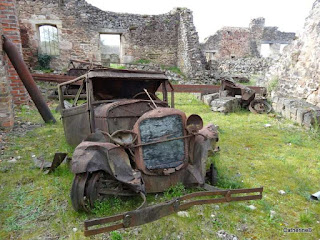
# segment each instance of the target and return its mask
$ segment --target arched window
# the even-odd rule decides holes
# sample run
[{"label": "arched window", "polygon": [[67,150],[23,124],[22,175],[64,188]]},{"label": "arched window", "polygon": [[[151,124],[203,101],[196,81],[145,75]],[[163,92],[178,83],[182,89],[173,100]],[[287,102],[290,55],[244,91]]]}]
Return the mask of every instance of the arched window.
[{"label": "arched window", "polygon": [[50,25],[41,25],[40,27],[39,25],[40,41],[40,49],[39,49],[41,54],[45,54],[47,55],[54,56],[59,55],[59,46],[58,35],[58,31],[57,27]]}]

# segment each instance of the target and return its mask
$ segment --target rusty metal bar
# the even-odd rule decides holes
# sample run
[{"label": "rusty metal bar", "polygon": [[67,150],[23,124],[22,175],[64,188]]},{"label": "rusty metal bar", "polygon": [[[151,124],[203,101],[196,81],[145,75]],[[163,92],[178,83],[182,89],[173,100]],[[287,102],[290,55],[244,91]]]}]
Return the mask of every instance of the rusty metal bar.
[{"label": "rusty metal bar", "polygon": [[[189,93],[187,92],[194,93],[201,93],[205,94],[206,93],[214,93],[219,92],[220,86],[221,85],[173,85],[174,91],[177,92],[184,92]],[[262,95],[266,94],[266,89],[265,87],[251,86],[246,86],[253,90],[257,93]]]},{"label": "rusty metal bar", "polygon": [[[122,228],[127,228],[136,226],[155,221],[159,219],[179,211],[183,210],[187,210],[193,206],[206,204],[230,202],[235,201],[257,200],[262,198],[263,187],[258,188],[244,189],[217,190],[213,191],[197,192],[185,195],[179,198],[174,199],[167,202],[162,203],[155,205],[150,206],[121,214],[113,216],[89,220],[85,221],[84,226],[85,227],[84,234],[85,236],[89,236]],[[205,197],[216,196],[221,195],[224,197],[218,198],[212,198],[196,200],[192,200],[184,202],[185,200],[190,199],[197,197]],[[113,224],[105,227],[90,229],[88,228],[94,226],[101,225],[106,223]],[[231,196],[234,194],[245,194],[248,193],[260,193],[255,195],[235,196]]]},{"label": "rusty metal bar", "polygon": [[56,121],[51,112],[36,84],[32,77],[30,72],[17,48],[9,39],[2,35],[3,41],[3,49],[7,54],[11,62],[28,92],[44,121],[47,123],[52,122],[56,122]]},{"label": "rusty metal bar", "polygon": [[[174,92],[184,92],[189,93],[187,92],[194,93],[204,93],[202,94],[208,93],[212,93],[219,92],[220,86],[221,85],[188,85],[181,84],[177,85],[172,85],[174,89]],[[49,74],[32,74],[32,75],[36,81],[45,81],[61,83],[74,79],[74,77],[70,76],[59,75]],[[252,86],[247,86],[251,89],[255,91],[259,94],[263,95],[267,92],[265,87]],[[168,92],[172,92],[172,89],[167,89]],[[73,83],[74,84],[80,85],[81,84]],[[161,91],[159,87],[158,91]]]},{"label": "rusty metal bar", "polygon": [[73,79],[77,77],[73,76],[62,75],[48,74],[39,74],[33,73],[31,74],[34,80],[37,81],[53,82],[58,83],[62,83]]}]

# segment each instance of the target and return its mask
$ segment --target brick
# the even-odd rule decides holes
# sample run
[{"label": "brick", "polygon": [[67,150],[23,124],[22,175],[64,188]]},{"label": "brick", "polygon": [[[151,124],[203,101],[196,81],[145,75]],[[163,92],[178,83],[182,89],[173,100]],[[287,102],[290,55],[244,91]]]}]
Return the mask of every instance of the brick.
[{"label": "brick", "polygon": [[15,4],[11,3],[0,2],[0,6],[15,6],[13,5]]},{"label": "brick", "polygon": [[13,126],[14,125],[14,121],[12,120],[4,122],[0,125],[5,128],[9,128]]}]

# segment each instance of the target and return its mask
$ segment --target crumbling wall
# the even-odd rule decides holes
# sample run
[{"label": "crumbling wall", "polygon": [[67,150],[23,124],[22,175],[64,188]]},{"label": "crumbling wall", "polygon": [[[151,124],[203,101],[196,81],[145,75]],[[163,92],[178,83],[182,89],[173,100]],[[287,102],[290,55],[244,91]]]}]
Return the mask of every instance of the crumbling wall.
[{"label": "crumbling wall", "polygon": [[261,44],[269,44],[273,51],[279,53],[280,51],[280,44],[287,44],[291,42],[295,37],[295,33],[287,32],[283,32],[279,31],[277,27],[265,27],[265,18],[257,18],[251,20],[248,28],[230,27],[225,27],[219,30],[212,36],[208,37],[205,41],[201,46],[203,52],[206,56],[208,60],[214,60],[235,58],[252,57],[260,57]]},{"label": "crumbling wall", "polygon": [[[244,28],[230,27],[225,27],[220,30],[214,35],[209,37],[203,46],[204,51],[208,55],[212,54],[215,59],[224,59],[237,58],[242,57],[251,56],[250,39],[251,35],[249,29]],[[211,56],[206,56],[209,58]],[[213,59],[208,59],[211,60]]]},{"label": "crumbling wall", "polygon": [[89,4],[83,0],[68,0],[64,1],[42,0],[18,0],[19,4],[19,13],[23,39],[26,41],[23,45],[23,49],[26,61],[33,67],[37,57],[39,46],[39,26],[47,24],[52,25],[58,28],[59,43],[60,55],[53,58],[52,67],[59,69],[67,67],[69,59],[85,59],[100,62],[101,58],[100,53],[100,33],[121,34],[121,56],[123,62],[128,62],[140,59],[149,59],[160,64],[171,65],[175,65],[177,61],[177,31],[179,23],[178,13],[166,14],[152,16],[146,15],[123,14],[111,12],[103,11]]},{"label": "crumbling wall", "polygon": [[248,76],[257,74],[258,75],[264,75],[265,73],[271,65],[273,61],[271,59],[265,58],[239,58],[237,59],[226,59],[218,61],[213,61],[211,65],[215,64],[216,65],[211,68],[215,68],[224,72],[228,73],[232,75],[237,74],[244,74],[248,75]]},{"label": "crumbling wall", "polygon": [[179,12],[179,19],[180,25],[179,23],[178,48],[178,61],[177,65],[185,74],[191,78],[199,78],[203,75],[204,67],[206,63],[204,56],[201,51],[198,34],[195,27],[193,23],[193,19],[192,12],[188,9],[177,9]]},{"label": "crumbling wall", "polygon": [[[52,25],[58,28],[59,46],[60,51],[59,56],[55,56],[52,61],[51,66],[56,69],[60,70],[67,67],[70,59],[75,59],[88,60],[96,62],[100,62],[101,58],[100,51],[100,33],[121,34],[121,54],[120,58],[122,63],[129,63],[141,59],[150,60],[159,64],[166,65],[179,66],[189,75],[202,68],[201,51],[199,51],[198,35],[192,22],[192,13],[186,9],[177,9],[166,14],[156,15],[141,15],[103,11],[89,4],[83,0],[68,0],[64,1],[44,0],[18,0],[19,4],[19,12],[24,55],[25,59],[30,66],[35,67],[39,46],[39,26],[47,24]],[[178,53],[179,50],[185,51],[182,53]]]},{"label": "crumbling wall", "polygon": [[264,84],[269,86],[269,88],[273,90],[273,94],[279,97],[296,98],[303,99],[315,105],[320,106],[320,66],[319,62],[320,56],[320,0],[316,0],[314,4],[309,16],[306,20],[303,32],[294,42],[286,47],[283,54],[269,70],[266,76],[265,82]]}]

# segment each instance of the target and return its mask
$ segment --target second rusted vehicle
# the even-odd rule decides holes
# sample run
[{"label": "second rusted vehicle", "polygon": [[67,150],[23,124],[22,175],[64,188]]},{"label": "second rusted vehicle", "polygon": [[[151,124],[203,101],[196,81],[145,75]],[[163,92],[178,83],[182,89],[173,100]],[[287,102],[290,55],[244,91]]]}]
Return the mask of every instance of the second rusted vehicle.
[{"label": "second rusted vehicle", "polygon": [[[103,69],[95,69],[73,80],[59,85],[59,94],[62,117],[66,139],[69,144],[76,146],[72,160],[72,171],[75,175],[71,191],[72,205],[76,211],[90,211],[96,200],[101,200],[109,195],[130,196],[139,194],[145,200],[145,194],[150,193],[163,192],[171,186],[181,183],[187,187],[196,186],[205,186],[206,168],[208,152],[215,149],[218,138],[218,132],[215,125],[209,124],[204,127],[201,117],[195,114],[188,116],[183,112],[174,108],[174,93],[173,88],[164,73],[127,70]],[[131,227],[155,220],[179,209],[175,201],[171,205],[165,204],[135,212],[124,220],[126,225],[117,225],[101,229],[85,230],[85,235],[91,235],[124,227]],[[234,198],[230,196],[239,192],[221,191],[211,195],[225,195],[223,201],[215,198],[213,202],[234,201],[253,199],[260,199],[262,195],[262,188],[250,190],[242,190],[238,193],[248,193],[259,192],[259,195]],[[63,88],[77,82],[80,86],[71,108],[66,108],[64,103]],[[121,219],[123,215],[114,217],[86,222],[86,227],[108,222],[110,220]],[[86,100],[79,101],[79,97],[84,89],[86,93]],[[211,165],[211,180],[214,181],[214,169]],[[169,105],[168,96],[168,87],[171,91],[171,100]],[[181,208],[186,209],[194,203],[189,203]]]}]

